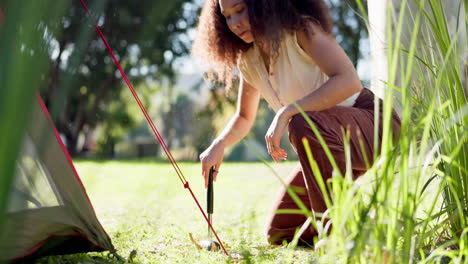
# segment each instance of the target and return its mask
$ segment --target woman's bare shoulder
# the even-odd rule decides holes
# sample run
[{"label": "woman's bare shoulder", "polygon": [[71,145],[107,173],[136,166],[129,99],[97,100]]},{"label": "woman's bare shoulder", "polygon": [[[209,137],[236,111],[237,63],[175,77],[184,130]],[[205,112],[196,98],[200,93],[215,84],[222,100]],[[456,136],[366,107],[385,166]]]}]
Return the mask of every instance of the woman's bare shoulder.
[{"label": "woman's bare shoulder", "polygon": [[305,18],[305,22],[303,27],[297,29],[296,33],[299,44],[305,44],[313,39],[313,38],[318,37],[331,37],[333,36],[329,33],[325,32],[321,25],[320,25],[318,21],[312,18]]}]

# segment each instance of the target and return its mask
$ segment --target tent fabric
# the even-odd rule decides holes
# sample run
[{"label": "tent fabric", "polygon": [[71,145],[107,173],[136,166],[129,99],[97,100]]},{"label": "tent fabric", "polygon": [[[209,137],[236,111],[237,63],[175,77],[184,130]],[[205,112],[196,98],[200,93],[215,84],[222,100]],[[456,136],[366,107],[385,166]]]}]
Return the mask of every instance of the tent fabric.
[{"label": "tent fabric", "polygon": [[30,123],[25,133],[21,152],[17,160],[17,167],[12,188],[11,186],[4,227],[0,235],[0,260],[17,260],[35,258],[47,255],[64,254],[93,251],[114,250],[111,240],[99,222],[81,181],[66,150],[42,100],[39,97],[33,108]]}]

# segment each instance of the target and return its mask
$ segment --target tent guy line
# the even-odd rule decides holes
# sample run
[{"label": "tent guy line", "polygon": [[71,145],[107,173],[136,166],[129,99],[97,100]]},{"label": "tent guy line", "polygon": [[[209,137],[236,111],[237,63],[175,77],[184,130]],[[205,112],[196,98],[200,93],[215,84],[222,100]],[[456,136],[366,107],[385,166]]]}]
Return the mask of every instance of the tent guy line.
[{"label": "tent guy line", "polygon": [[143,105],[132,85],[127,76],[113,52],[112,48],[111,48],[91,13],[84,0],[80,0],[83,7],[89,16],[96,30],[113,60],[118,69],[122,76],[145,117],[153,132],[156,138],[165,152],[167,156],[174,168],[176,172],[184,187],[184,188],[188,189],[199,209],[222,248],[225,254],[229,257],[229,255],[224,246],[213,227],[206,214],[202,208],[198,200],[191,189],[188,182],[184,176],[176,161],[172,155],[165,142],[153,122],[146,109]]}]

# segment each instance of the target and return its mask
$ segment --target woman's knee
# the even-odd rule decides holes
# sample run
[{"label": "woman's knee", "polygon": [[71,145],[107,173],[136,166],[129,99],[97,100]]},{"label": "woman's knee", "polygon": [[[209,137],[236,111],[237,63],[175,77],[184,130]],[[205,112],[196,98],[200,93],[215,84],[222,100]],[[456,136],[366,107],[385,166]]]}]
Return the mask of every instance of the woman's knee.
[{"label": "woman's knee", "polygon": [[[291,242],[295,234],[296,230],[300,228],[300,223],[292,223],[288,223],[286,215],[283,215],[278,218],[284,218],[283,223],[277,223],[277,221],[273,221],[268,224],[265,232],[266,238],[269,243],[273,245],[281,245],[284,241],[288,243]],[[293,222],[294,222],[296,216],[293,216]]]},{"label": "woman's knee", "polygon": [[289,133],[290,137],[292,136],[296,136],[307,127],[307,122],[303,115],[299,113],[299,114],[294,115],[290,120],[288,128]]},{"label": "woman's knee", "polygon": [[[282,245],[284,242],[289,243],[293,240],[295,236],[298,231],[303,225],[305,220],[293,226],[287,227],[279,227],[270,225],[266,231],[266,237],[269,244],[276,245]],[[307,244],[313,244],[313,239],[317,234],[317,232],[309,226],[301,236],[299,239]]]},{"label": "woman's knee", "polygon": [[269,244],[274,245],[280,245],[285,241],[288,243],[292,241],[292,239],[294,236],[294,234],[286,234],[283,230],[279,230],[273,227],[271,227],[267,230],[266,235],[266,237]]},{"label": "woman's knee", "polygon": [[[297,144],[301,142],[303,137],[314,138],[315,138],[315,136],[311,129],[311,128],[308,122],[304,116],[300,113],[295,115],[291,118],[288,128],[290,142],[294,144]],[[314,123],[315,123],[317,118],[319,114],[319,112],[307,112],[307,115],[310,120]]]}]

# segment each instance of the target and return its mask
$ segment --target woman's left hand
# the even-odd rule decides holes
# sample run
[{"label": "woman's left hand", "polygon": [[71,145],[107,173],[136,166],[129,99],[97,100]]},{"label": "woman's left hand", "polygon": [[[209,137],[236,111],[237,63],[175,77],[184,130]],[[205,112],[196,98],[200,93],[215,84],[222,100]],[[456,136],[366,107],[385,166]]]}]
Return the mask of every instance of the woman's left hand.
[{"label": "woman's left hand", "polygon": [[286,151],[280,147],[280,142],[282,137],[285,132],[289,122],[289,117],[285,115],[284,107],[278,111],[273,120],[266,134],[265,138],[268,152],[276,163],[281,159],[286,159],[287,155]]}]

